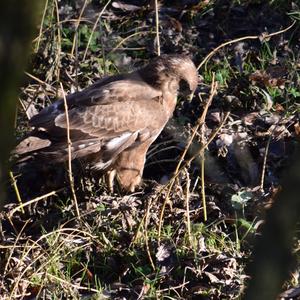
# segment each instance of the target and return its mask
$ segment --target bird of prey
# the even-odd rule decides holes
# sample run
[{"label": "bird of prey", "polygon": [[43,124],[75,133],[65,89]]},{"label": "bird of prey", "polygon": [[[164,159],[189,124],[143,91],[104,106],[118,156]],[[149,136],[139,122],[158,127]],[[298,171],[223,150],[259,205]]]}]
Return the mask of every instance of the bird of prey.
[{"label": "bird of prey", "polygon": [[[15,149],[18,159],[18,163],[23,165],[31,161],[43,164],[50,164],[69,161],[67,136],[69,131],[71,143],[71,159],[79,159],[93,169],[108,173],[111,185],[116,178],[122,189],[132,193],[141,182],[147,150],[158,136],[172,115],[175,108],[179,91],[184,85],[191,93],[196,89],[198,82],[198,76],[196,68],[191,59],[184,55],[163,55],[154,59],[144,67],[128,74],[121,74],[104,78],[83,90],[66,96],[68,111],[66,116],[64,99],[60,99],[42,110],[36,115],[31,118],[29,122],[33,129],[24,140],[19,143]],[[69,128],[67,124],[67,116],[69,120]]]}]

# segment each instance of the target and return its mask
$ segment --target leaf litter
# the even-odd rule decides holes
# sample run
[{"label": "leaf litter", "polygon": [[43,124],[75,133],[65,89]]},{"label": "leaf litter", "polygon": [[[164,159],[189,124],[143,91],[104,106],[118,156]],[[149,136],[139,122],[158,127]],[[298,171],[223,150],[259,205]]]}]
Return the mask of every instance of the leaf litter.
[{"label": "leaf litter", "polygon": [[[43,174],[40,179],[26,187],[20,186],[25,202],[53,190],[59,190],[56,194],[24,207],[25,213],[9,214],[19,204],[9,202],[1,216],[1,230],[0,259],[1,273],[0,287],[3,297],[52,299],[53,295],[59,298],[90,299],[95,295],[100,299],[158,299],[166,296],[178,299],[234,299],[241,293],[248,278],[244,268],[250,253],[253,239],[259,234],[265,211],[280,188],[280,179],[293,154],[299,134],[299,40],[299,28],[267,40],[248,41],[223,48],[200,70],[201,82],[191,102],[179,101],[174,117],[151,150],[145,171],[145,179],[141,189],[132,195],[110,194],[102,180],[77,166],[74,171],[78,176],[75,183],[82,220],[75,217],[65,170],[53,170],[53,174]],[[77,55],[70,55],[75,27],[71,20],[79,17],[85,1],[58,1],[60,19],[66,21],[62,26],[62,50],[57,62],[57,32],[51,28],[51,17],[45,21],[44,32],[38,51],[32,55],[28,77],[21,90],[16,136],[22,137],[28,129],[28,119],[57,98],[59,80],[68,92],[80,90],[106,74],[128,71],[141,65],[156,55],[154,1],[111,1],[100,18],[101,27],[93,35],[85,60],[83,60],[86,43],[92,33],[92,27],[104,5],[104,1],[88,1],[78,30]],[[196,63],[200,63],[204,56],[223,42],[238,37],[273,32],[286,27],[292,22],[284,11],[267,1],[236,3],[229,1],[160,1],[160,36],[162,53],[192,53]],[[202,205],[201,172],[201,159],[196,159],[185,167],[186,172],[180,173],[169,195],[165,186],[171,177],[203,108],[208,93],[213,71],[219,83],[218,92],[209,108],[203,133],[198,132],[187,158],[193,156],[221,122],[229,109],[231,114],[205,153],[205,192],[208,220],[204,222],[204,209]],[[162,204],[169,197],[163,219],[162,236],[158,237],[157,227]],[[289,281],[285,295],[299,294]],[[295,8],[296,3],[283,7],[287,11]],[[261,178],[263,167],[266,175]],[[51,4],[47,10],[51,16]]]}]

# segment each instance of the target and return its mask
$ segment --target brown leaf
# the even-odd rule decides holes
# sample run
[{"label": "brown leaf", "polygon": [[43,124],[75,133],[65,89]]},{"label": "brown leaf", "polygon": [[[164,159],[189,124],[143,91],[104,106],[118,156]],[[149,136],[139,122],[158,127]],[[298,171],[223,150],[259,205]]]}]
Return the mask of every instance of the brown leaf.
[{"label": "brown leaf", "polygon": [[299,138],[300,134],[300,126],[299,122],[298,122],[294,124],[295,133]]},{"label": "brown leaf", "polygon": [[254,112],[250,113],[244,116],[243,119],[242,119],[245,125],[253,125],[253,124],[258,117],[259,112],[258,114],[258,112]]},{"label": "brown leaf", "polygon": [[276,112],[281,112],[285,111],[284,107],[280,104],[278,102],[277,104],[276,102],[275,107]]},{"label": "brown leaf", "polygon": [[257,70],[249,76],[249,79],[253,82],[251,83],[255,84],[272,87],[278,87],[283,88],[286,80],[281,77],[285,75],[284,70],[284,69],[277,66],[278,67],[274,66],[276,67],[269,68],[265,71],[266,70]]}]

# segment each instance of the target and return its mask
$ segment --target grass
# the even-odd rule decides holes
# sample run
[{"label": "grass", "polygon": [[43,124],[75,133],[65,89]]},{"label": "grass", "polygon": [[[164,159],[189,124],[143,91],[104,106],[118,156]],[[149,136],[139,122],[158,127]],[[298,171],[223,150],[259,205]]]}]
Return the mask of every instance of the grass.
[{"label": "grass", "polygon": [[[222,134],[235,135],[247,132],[247,146],[255,157],[260,176],[263,165],[260,151],[265,150],[267,139],[256,136],[257,130],[268,131],[270,126],[257,119],[260,125],[243,125],[241,119],[251,113],[258,113],[267,106],[269,96],[273,103],[269,110],[272,116],[277,113],[276,104],[283,105],[282,119],[295,115],[300,97],[298,66],[299,54],[292,39],[296,31],[280,36],[289,48],[289,52],[271,38],[260,43],[248,40],[241,72],[235,61],[235,45],[225,45],[211,57],[200,71],[203,80],[199,87],[199,93],[207,96],[214,77],[218,83],[218,92],[209,108],[202,136],[198,130],[192,140],[196,150],[212,136],[212,131],[220,126],[215,138],[207,146],[226,181],[218,182],[216,173],[209,177],[209,170],[201,177],[200,168],[196,154],[187,152],[184,163],[172,185],[163,186],[146,178],[144,186],[137,194],[125,196],[116,191],[114,195],[109,194],[104,184],[85,173],[80,182],[74,181],[80,218],[76,212],[67,180],[63,190],[24,206],[24,213],[15,209],[17,204],[10,204],[2,221],[4,229],[4,238],[0,245],[3,272],[0,284],[3,296],[12,299],[20,299],[25,295],[42,299],[71,297],[75,299],[87,298],[124,297],[128,299],[234,299],[241,296],[246,276],[244,268],[251,251],[251,242],[259,231],[258,225],[262,218],[257,212],[268,200],[276,181],[277,161],[270,157],[266,164],[268,184],[264,184],[265,191],[257,191],[242,175],[242,166],[233,154],[232,145],[224,145],[227,156],[219,158],[217,141],[222,141]],[[161,18],[154,23],[155,11],[144,9],[124,15],[108,6],[105,10],[103,1],[95,6],[96,18],[88,19],[83,15],[79,22],[78,11],[59,15],[57,10],[66,4],[48,0],[41,18],[40,33],[34,41],[31,69],[30,73],[40,80],[30,79],[23,87],[22,103],[40,109],[54,101],[60,93],[60,83],[67,92],[83,88],[105,74],[114,74],[124,67],[118,60],[130,61],[124,68],[130,69],[147,61],[155,52],[154,34],[160,33],[161,52],[170,52],[167,46],[168,32],[175,29],[166,27],[166,16],[161,12]],[[199,53],[209,54],[211,38],[200,31],[202,40],[198,44],[188,45],[189,37],[187,30],[191,28],[198,34],[198,20],[209,23],[214,37],[221,35],[210,16],[210,12],[219,5],[218,1],[211,1],[206,7],[186,8],[187,12],[180,20],[184,28],[179,45],[174,44],[171,52],[183,50],[193,54],[200,64]],[[184,148],[188,151],[186,139],[181,146],[163,136],[160,148],[149,157],[155,164],[152,173],[154,179],[165,175],[172,179],[172,173],[179,164],[169,162],[180,156]],[[196,94],[190,104],[179,103],[175,114],[189,140],[204,106]],[[281,60],[274,65],[286,68],[283,87],[268,85],[260,78],[254,83],[248,79],[255,71],[268,72],[276,58]],[[231,104],[231,113],[222,126],[221,122],[226,110],[224,96],[234,96],[239,99],[238,105]],[[268,1],[270,8],[282,9],[287,25],[291,23],[285,13],[286,2]],[[26,126],[26,114],[20,109],[17,132],[23,131]],[[203,209],[201,181],[205,186],[205,197],[207,209]],[[220,113],[219,121],[213,121],[212,113]],[[250,1],[236,1],[241,7]],[[163,222],[159,221],[164,202]],[[164,155],[169,159],[167,165],[163,163]],[[296,282],[287,282],[286,287],[293,286]],[[153,23],[158,25],[159,32],[154,30]],[[217,46],[228,40],[216,41]],[[283,78],[270,75],[270,79]],[[113,11],[115,18],[108,17]],[[266,19],[272,17],[264,12]]]}]

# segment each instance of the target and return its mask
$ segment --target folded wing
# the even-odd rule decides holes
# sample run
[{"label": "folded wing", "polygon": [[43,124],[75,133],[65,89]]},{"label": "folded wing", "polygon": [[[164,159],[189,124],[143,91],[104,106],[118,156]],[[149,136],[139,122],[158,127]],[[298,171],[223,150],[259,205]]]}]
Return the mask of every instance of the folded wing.
[{"label": "folded wing", "polygon": [[147,137],[157,133],[157,129],[164,125],[166,119],[161,102],[159,100],[162,96],[161,92],[141,81],[124,79],[123,80],[113,81],[102,85],[98,83],[81,92],[72,94],[67,98],[68,104],[69,129],[67,125],[67,121],[63,99],[59,100],[46,108],[30,120],[30,124],[35,128],[28,138],[22,141],[17,147],[15,152],[22,158],[41,159],[51,159],[51,162],[60,162],[68,159],[67,129],[70,133],[71,141],[72,158],[90,157],[92,161],[97,161],[94,166],[99,169],[106,169],[124,149],[141,142]]}]

